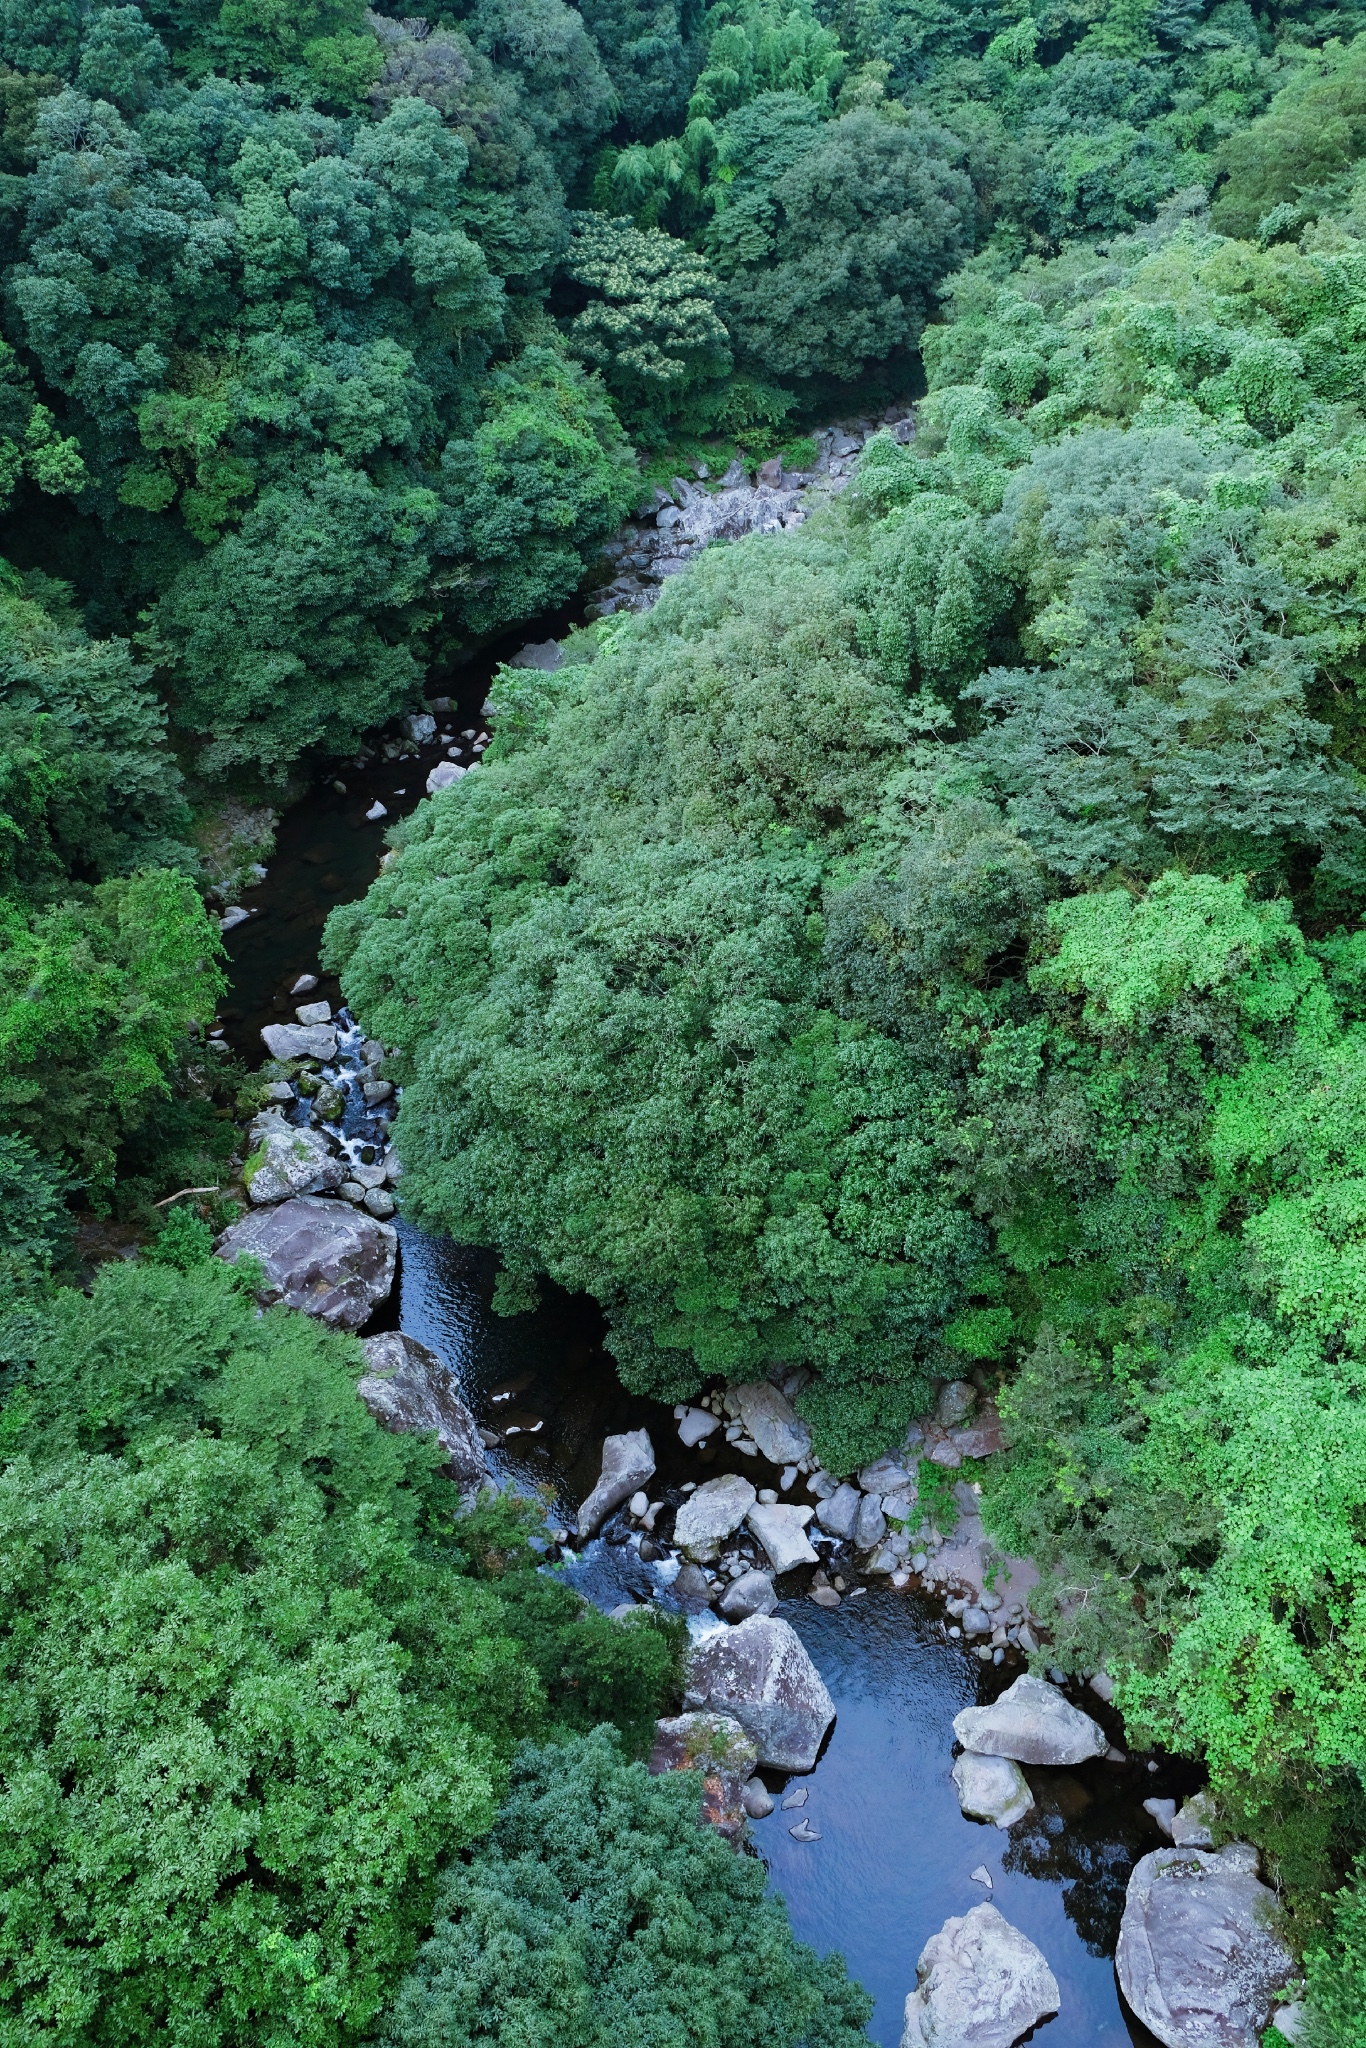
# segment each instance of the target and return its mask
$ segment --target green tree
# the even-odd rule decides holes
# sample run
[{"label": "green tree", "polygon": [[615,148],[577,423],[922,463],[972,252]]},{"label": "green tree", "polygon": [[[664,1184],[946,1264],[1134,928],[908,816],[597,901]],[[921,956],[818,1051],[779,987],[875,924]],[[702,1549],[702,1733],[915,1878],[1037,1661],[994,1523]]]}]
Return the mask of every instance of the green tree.
[{"label": "green tree", "polygon": [[589,305],[568,324],[567,337],[572,351],[601,374],[627,428],[645,445],[664,441],[668,423],[686,404],[694,414],[705,408],[709,388],[716,389],[731,370],[730,340],[715,307],[719,286],[703,258],[658,229],[642,232],[624,220],[590,213],[579,217],[566,271],[590,292]]},{"label": "green tree", "polygon": [[855,2048],[872,2005],[835,1955],[822,1959],[792,1938],[780,1900],[764,1896],[763,1866],[734,1852],[698,1820],[700,1789],[691,1773],[651,1778],[642,1765],[626,1765],[606,1728],[581,1739],[519,1754],[497,1828],[469,1863],[452,1867],[438,1897],[436,1929],[398,1995],[383,2038],[397,2048],[456,2048],[479,2041],[564,2048],[642,2048],[647,2041],[675,2048],[740,2048],[758,2038],[776,2048]]}]

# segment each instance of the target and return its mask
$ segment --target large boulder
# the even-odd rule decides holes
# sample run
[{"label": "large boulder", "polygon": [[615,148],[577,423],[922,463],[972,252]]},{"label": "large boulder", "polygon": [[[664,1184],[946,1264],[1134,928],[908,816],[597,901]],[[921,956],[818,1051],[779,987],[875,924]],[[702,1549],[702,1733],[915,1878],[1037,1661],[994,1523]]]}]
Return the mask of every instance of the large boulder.
[{"label": "large boulder", "polygon": [[694,1647],[688,1668],[685,1705],[733,1716],[757,1743],[760,1763],[775,1769],[803,1772],[813,1769],[824,1737],[835,1716],[833,1700],[794,1629],[780,1618],[756,1615],[733,1628],[708,1635]]},{"label": "large boulder", "polygon": [[738,1623],[755,1614],[766,1615],[775,1611],[778,1602],[771,1575],[760,1570],[754,1569],[745,1572],[731,1582],[717,1602],[718,1611],[728,1622]]},{"label": "large boulder", "polygon": [[251,1203],[264,1206],[299,1195],[326,1193],[339,1187],[348,1174],[347,1163],[333,1153],[326,1137],[320,1132],[287,1123],[278,1113],[257,1117],[250,1132],[253,1148],[244,1165],[243,1178]]},{"label": "large boulder", "polygon": [[766,1551],[775,1573],[781,1574],[803,1564],[817,1564],[819,1559],[806,1534],[806,1525],[814,1512],[813,1508],[782,1504],[767,1504],[753,1506],[748,1512],[749,1526]]},{"label": "large boulder", "polygon": [[1269,2021],[1275,1994],[1295,1972],[1295,1960],[1274,1929],[1275,1896],[1256,1876],[1256,1852],[1246,1844],[1234,1844],[1219,1852],[1172,1845],[1142,1857],[1130,1876],[1115,1961],[1120,1988],[1127,2004],[1166,2048],[1256,2048]]},{"label": "large boulder", "polygon": [[656,1721],[656,1736],[648,1762],[649,1771],[656,1775],[683,1768],[700,1771],[703,1781],[702,1819],[735,1845],[745,1834],[746,1805],[744,1795],[758,1761],[757,1746],[738,1721],[729,1715],[704,1712],[691,1712]]},{"label": "large boulder", "polygon": [[952,1773],[961,1809],[968,1817],[992,1822],[999,1827],[1008,1828],[1034,1808],[1035,1800],[1017,1763],[1004,1757],[979,1755],[966,1751],[955,1762]]},{"label": "large boulder", "polygon": [[337,1028],[334,1024],[304,1025],[280,1025],[263,1026],[261,1036],[272,1057],[283,1062],[305,1058],[325,1062],[335,1059],[338,1042]]},{"label": "large boulder", "polygon": [[434,1351],[405,1333],[387,1332],[362,1340],[368,1369],[357,1385],[358,1394],[377,1421],[394,1432],[434,1432],[447,1456],[450,1472],[462,1488],[476,1488],[487,1475],[487,1463],[475,1420],[460,1396],[455,1379]]},{"label": "large boulder", "polygon": [[589,1538],[609,1515],[652,1477],[656,1469],[651,1440],[646,1430],[640,1430],[605,1437],[599,1481],[581,1507],[578,1520],[578,1533],[581,1541]]},{"label": "large boulder", "polygon": [[710,1562],[716,1558],[722,1545],[741,1525],[757,1499],[757,1490],[740,1474],[725,1474],[698,1487],[676,1512],[674,1541],[687,1558],[695,1562]]},{"label": "large boulder", "polygon": [[1070,1704],[1057,1687],[1026,1673],[990,1705],[964,1709],[954,1718],[954,1734],[965,1749],[980,1755],[1006,1757],[1022,1763],[1056,1766],[1071,1766],[1105,1754],[1109,1746],[1108,1737],[1094,1720]]},{"label": "large boulder", "polygon": [[777,1466],[797,1465],[810,1451],[812,1439],[809,1427],[799,1419],[784,1395],[768,1381],[738,1386],[731,1390],[743,1427],[764,1457]]},{"label": "large boulder", "polygon": [[927,1942],[917,1962],[917,1988],[907,1996],[901,2048],[1011,2048],[1043,2018],[1058,2011],[1060,1999],[1058,1984],[1042,1953],[991,1904],[981,1903],[960,1918],[952,1918]]},{"label": "large boulder", "polygon": [[838,1540],[847,1541],[852,1537],[856,1520],[863,1498],[858,1488],[846,1481],[839,1485],[832,1494],[820,1501],[816,1509],[816,1517],[823,1529]]},{"label": "large boulder", "polygon": [[388,1296],[395,1276],[398,1244],[396,1231],[343,1202],[304,1195],[247,1215],[224,1232],[215,1245],[219,1257],[230,1262],[244,1255],[259,1261],[264,1271],[264,1297],[311,1314],[331,1327],[353,1330],[366,1323],[376,1304]]}]

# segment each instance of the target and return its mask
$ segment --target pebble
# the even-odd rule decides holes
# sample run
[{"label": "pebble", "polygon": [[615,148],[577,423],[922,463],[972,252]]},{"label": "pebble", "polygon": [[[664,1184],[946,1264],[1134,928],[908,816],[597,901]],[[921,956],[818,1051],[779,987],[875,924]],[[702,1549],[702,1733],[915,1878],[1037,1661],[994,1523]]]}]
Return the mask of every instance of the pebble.
[{"label": "pebble", "polygon": [[289,992],[291,996],[296,996],[308,994],[318,986],[319,977],[314,974],[306,973],[298,976]]},{"label": "pebble", "polygon": [[387,815],[387,807],[377,799],[364,815],[367,822],[375,822]]},{"label": "pebble", "polygon": [[773,1488],[763,1488],[758,1491],[758,1500],[760,1504],[771,1505],[777,1503],[778,1493]]},{"label": "pebble", "polygon": [[359,1183],[352,1180],[344,1180],[337,1191],[342,1198],[355,1204],[363,1203],[367,1190]]},{"label": "pebble", "polygon": [[813,1603],[827,1609],[838,1607],[841,1603],[841,1596],[832,1586],[814,1586],[808,1596]]},{"label": "pebble", "polygon": [[774,1811],[775,1801],[760,1778],[755,1777],[749,1780],[742,1789],[741,1799],[744,1810],[750,1818],[765,1818]]},{"label": "pebble", "polygon": [[788,1793],[783,1799],[781,1803],[783,1810],[789,1810],[804,1807],[808,1802],[810,1794],[810,1788],[803,1786]]},{"label": "pebble", "polygon": [[635,1520],[643,1520],[648,1512],[650,1504],[646,1492],[637,1490],[630,1498],[628,1505],[628,1511]]},{"label": "pebble", "polygon": [[332,1020],[332,1012],[330,1003],[323,1001],[298,1006],[295,1011],[296,1021],[303,1026],[313,1026],[329,1024]]},{"label": "pebble", "polygon": [[780,1490],[785,1492],[791,1490],[798,1476],[798,1467],[790,1465],[783,1469],[780,1482]]},{"label": "pebble", "polygon": [[910,1561],[913,1569],[918,1573],[923,1571],[928,1561],[927,1553],[921,1550],[914,1553]]},{"label": "pebble", "polygon": [[372,1188],[365,1192],[363,1202],[367,1212],[379,1220],[386,1220],[394,1214],[396,1206],[394,1198],[385,1188]]}]

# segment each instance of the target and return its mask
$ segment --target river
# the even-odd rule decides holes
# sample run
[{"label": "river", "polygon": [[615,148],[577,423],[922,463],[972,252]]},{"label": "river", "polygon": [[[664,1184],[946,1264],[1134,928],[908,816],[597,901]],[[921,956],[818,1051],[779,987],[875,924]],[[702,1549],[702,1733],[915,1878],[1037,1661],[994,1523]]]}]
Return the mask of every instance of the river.
[{"label": "river", "polygon": [[[780,1610],[802,1636],[836,1703],[838,1719],[813,1776],[807,1813],[820,1841],[793,1841],[783,1809],[753,1824],[754,1845],[788,1904],[796,1934],[822,1951],[837,1947],[877,2003],[869,2037],[881,2048],[899,2048],[902,2010],[921,1947],[946,1919],[988,1898],[1042,1949],[1061,1987],[1061,2012],[1028,2037],[1042,2048],[1157,2048],[1152,2036],[1122,2009],[1111,1963],[1131,1863],[1162,1840],[1140,1803],[1149,1795],[1184,1797],[1196,1783],[1187,1768],[1164,1759],[1029,1772],[1038,1804],[1009,1834],[962,1817],[951,1781],[953,1715],[963,1706],[995,1695],[1014,1673],[985,1667],[946,1635],[939,1609],[918,1594],[877,1583],[832,1611],[815,1606],[794,1583]],[[541,1487],[566,1522],[596,1479],[603,1435],[640,1426],[649,1429],[660,1467],[656,1488],[740,1469],[759,1486],[777,1478],[727,1446],[685,1451],[668,1408],[624,1393],[614,1376],[595,1304],[551,1291],[535,1314],[499,1320],[489,1310],[495,1268],[489,1253],[432,1238],[402,1223],[400,1285],[374,1326],[395,1323],[434,1348],[456,1375],[471,1409],[506,1434],[493,1462],[512,1483]],[[333,905],[361,895],[377,873],[385,824],[417,805],[430,767],[446,753],[439,741],[413,759],[383,760],[331,773],[282,818],[266,881],[244,900],[254,914],[228,935],[232,989],[220,1015],[230,1039],[253,1063],[261,1057],[259,1026],[291,1017],[290,985],[301,972],[317,972],[320,928]],[[598,1605],[658,1594],[658,1585],[630,1548],[597,1540],[570,1571]],[[457,734],[474,726],[495,665],[523,643],[566,630],[566,614],[525,626],[485,651],[448,684],[454,708],[439,723]],[[338,986],[324,978],[317,993],[339,1002]],[[378,799],[388,817],[368,823],[365,814]],[[983,1866],[993,1881],[989,1891],[971,1874]]]}]

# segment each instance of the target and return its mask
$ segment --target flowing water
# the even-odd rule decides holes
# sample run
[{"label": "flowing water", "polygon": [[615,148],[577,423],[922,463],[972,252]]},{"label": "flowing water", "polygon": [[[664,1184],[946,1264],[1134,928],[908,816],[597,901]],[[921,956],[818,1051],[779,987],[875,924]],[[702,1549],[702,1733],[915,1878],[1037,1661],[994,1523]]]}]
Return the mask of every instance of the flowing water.
[{"label": "flowing water", "polygon": [[[837,1947],[877,2002],[869,2037],[882,2048],[896,2048],[919,1949],[945,1920],[988,1898],[1042,1949],[1061,1987],[1061,2012],[1029,2038],[1048,2048],[1152,2048],[1152,2037],[1122,2011],[1111,1962],[1131,1863],[1160,1839],[1140,1802],[1151,1795],[1184,1796],[1194,1785],[1182,1767],[1161,1761],[1030,1772],[1037,1808],[1008,1834],[962,1817],[951,1781],[953,1715],[964,1705],[995,1695],[1014,1673],[992,1670],[947,1637],[940,1611],[917,1593],[877,1583],[832,1611],[812,1604],[794,1574],[779,1611],[801,1634],[837,1705],[837,1721],[809,1785],[806,1813],[821,1840],[799,1844],[787,1830],[800,1815],[779,1809],[753,1826],[754,1844],[787,1902],[797,1935],[822,1951]],[[597,1476],[604,1434],[645,1426],[659,1459],[653,1494],[735,1468],[760,1485],[778,1482],[768,1467],[715,1440],[690,1452],[679,1443],[671,1410],[622,1391],[603,1345],[603,1323],[593,1303],[551,1291],[535,1313],[499,1320],[489,1310],[495,1267],[490,1253],[432,1238],[401,1222],[400,1286],[373,1326],[398,1325],[435,1349],[455,1374],[472,1410],[503,1437],[490,1459],[501,1478],[542,1494],[550,1521],[568,1525]],[[259,1026],[291,1016],[290,984],[300,972],[317,971],[320,928],[332,905],[361,895],[378,870],[384,826],[364,819],[377,797],[393,818],[414,807],[441,746],[411,758],[342,771],[344,794],[325,781],[283,818],[267,881],[246,899],[255,914],[228,936],[234,988],[222,1015],[230,1039],[253,1064],[261,1057]],[[630,1544],[596,1540],[568,1570],[585,1592],[606,1609],[626,1598],[668,1597],[657,1568],[643,1564]],[[538,622],[487,652],[452,684],[454,730],[474,725],[494,665],[524,639],[564,630],[564,619]],[[316,994],[340,1000],[335,982],[324,981]],[[993,1882],[990,1891],[971,1874],[983,1866]]]}]

